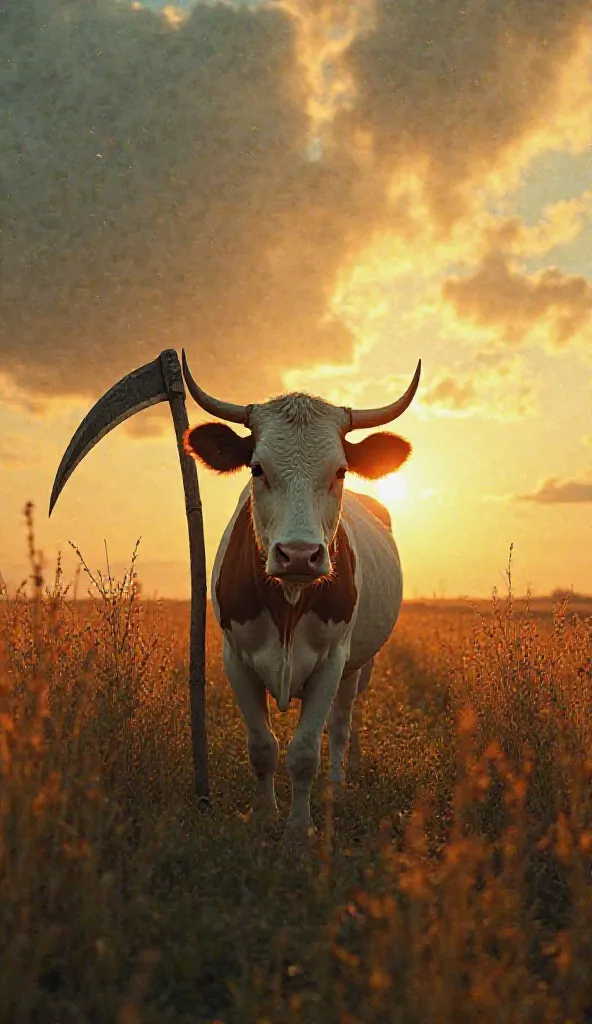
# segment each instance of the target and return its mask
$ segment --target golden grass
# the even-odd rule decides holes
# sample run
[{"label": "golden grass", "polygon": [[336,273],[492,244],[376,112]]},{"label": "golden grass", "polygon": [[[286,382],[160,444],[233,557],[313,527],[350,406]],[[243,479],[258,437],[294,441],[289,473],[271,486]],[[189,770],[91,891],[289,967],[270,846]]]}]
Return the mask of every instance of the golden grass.
[{"label": "golden grass", "polygon": [[[45,590],[27,507],[33,594],[2,595],[0,610],[0,1021],[12,1024],[70,1024],[75,1022],[273,1024],[419,1024],[523,1022],[579,1024],[592,1019],[592,849],[591,776],[592,619],[574,615],[565,604],[546,617],[496,596],[489,610],[409,606],[379,659],[365,706],[361,765],[351,771],[345,795],[333,806],[325,786],[325,764],[314,786],[313,811],[322,831],[318,848],[296,858],[281,841],[281,828],[265,830],[247,814],[253,789],[248,767],[243,726],[221,666],[219,630],[209,615],[207,689],[213,809],[200,814],[192,790],[186,663],[189,615],[186,604],[138,600],[133,565],[122,582],[93,574],[92,601],[69,602],[58,564],[53,585]],[[296,708],[272,718],[284,750],[297,718]],[[277,792],[284,814],[288,804],[288,779],[281,769]]]}]

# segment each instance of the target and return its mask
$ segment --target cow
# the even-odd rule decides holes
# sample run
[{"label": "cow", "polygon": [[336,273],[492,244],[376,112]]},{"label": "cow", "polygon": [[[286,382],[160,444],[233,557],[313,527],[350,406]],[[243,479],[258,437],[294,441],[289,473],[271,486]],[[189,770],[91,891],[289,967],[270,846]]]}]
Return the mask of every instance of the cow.
[{"label": "cow", "polygon": [[343,761],[350,734],[354,700],[368,686],[374,659],[393,631],[402,601],[402,571],[387,509],[373,498],[344,488],[346,472],[371,480],[394,472],[409,458],[411,444],[393,433],[377,432],[354,444],[345,437],[352,430],[385,425],[400,416],[412,401],[419,383],[421,360],[406,394],[390,405],[369,411],[339,407],[305,393],[288,393],[259,404],[240,406],[210,397],[195,383],[183,352],[183,372],[192,398],[210,415],[250,428],[247,436],[238,435],[227,423],[209,422],[189,428],[184,435],[185,451],[215,472],[227,475],[248,467],[252,475],[223,534],[213,565],[211,592],[215,615],[223,633],[223,664],[246,725],[248,757],[257,782],[255,809],[277,816],[274,777],[278,759],[278,743],[270,725],[269,694],[284,713],[294,697],[301,701],[299,722],[287,749],[286,764],[291,777],[292,795],[287,832],[314,834],[310,808],[310,788],[319,766],[323,730],[328,729],[330,756],[330,782],[341,789],[344,778]]}]

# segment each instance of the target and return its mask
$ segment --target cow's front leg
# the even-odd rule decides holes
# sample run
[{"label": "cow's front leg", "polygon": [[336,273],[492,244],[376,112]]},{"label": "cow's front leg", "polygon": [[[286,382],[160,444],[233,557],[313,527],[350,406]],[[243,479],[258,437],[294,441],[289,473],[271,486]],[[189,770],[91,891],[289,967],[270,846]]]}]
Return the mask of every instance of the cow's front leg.
[{"label": "cow's front leg", "polygon": [[257,788],[255,809],[276,816],[278,811],[274,784],[274,776],[278,759],[278,742],[271,729],[268,704],[268,696],[265,686],[255,672],[238,658],[229,643],[225,639],[223,653],[225,670],[238,703],[246,725],[248,754],[253,772],[257,781]]},{"label": "cow's front leg", "polygon": [[321,743],[323,730],[339,685],[344,665],[345,657],[341,654],[336,654],[313,673],[307,682],[303,693],[299,723],[287,750],[286,763],[292,781],[292,804],[286,828],[292,831],[307,831],[312,825],[310,809],[310,794],[312,782],[320,764]]},{"label": "cow's front leg", "polygon": [[359,669],[341,680],[328,718],[327,727],[329,738],[330,760],[330,782],[341,788],[343,787],[344,779],[343,761],[350,733],[352,717],[352,710],[357,693],[360,674]]}]

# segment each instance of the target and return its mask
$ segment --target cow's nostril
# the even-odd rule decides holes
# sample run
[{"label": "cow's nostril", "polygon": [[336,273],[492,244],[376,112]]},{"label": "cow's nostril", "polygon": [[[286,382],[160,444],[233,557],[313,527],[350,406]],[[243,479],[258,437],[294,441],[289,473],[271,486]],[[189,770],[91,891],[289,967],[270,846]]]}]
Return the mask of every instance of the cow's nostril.
[{"label": "cow's nostril", "polygon": [[290,555],[282,549],[282,548],[278,543],[276,546],[276,554],[280,562],[284,564],[284,565],[288,565],[290,561]]},{"label": "cow's nostril", "polygon": [[272,565],[275,564],[275,570],[278,575],[291,575],[316,576],[322,573],[322,568],[325,551],[323,544],[317,544],[300,541],[274,543]]}]

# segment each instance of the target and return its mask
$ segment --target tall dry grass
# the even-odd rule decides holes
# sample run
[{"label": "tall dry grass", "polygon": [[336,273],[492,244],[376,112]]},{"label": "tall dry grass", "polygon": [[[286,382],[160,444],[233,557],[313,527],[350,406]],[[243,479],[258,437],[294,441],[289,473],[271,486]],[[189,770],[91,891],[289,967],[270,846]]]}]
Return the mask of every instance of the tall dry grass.
[{"label": "tall dry grass", "polygon": [[[314,787],[314,814],[323,828],[318,848],[297,858],[283,846],[280,830],[266,830],[249,819],[250,783],[242,723],[221,667],[219,631],[209,616],[207,684],[213,810],[200,814],[192,790],[186,668],[188,609],[183,604],[141,602],[136,585],[136,552],[122,581],[80,565],[90,590],[88,600],[72,602],[58,562],[51,585],[46,586],[33,532],[32,507],[26,508],[31,577],[27,586],[0,601],[0,1020],[14,1024],[73,1022],[275,1024],[526,1022],[579,1024],[592,1019],[591,752],[592,622],[561,605],[546,619],[512,598],[494,598],[490,612],[408,608],[379,660],[365,705],[361,764],[351,770],[346,795],[334,805],[326,788],[324,766]],[[284,749],[298,715],[272,716]],[[279,803],[287,809],[289,779],[279,771]]]}]

